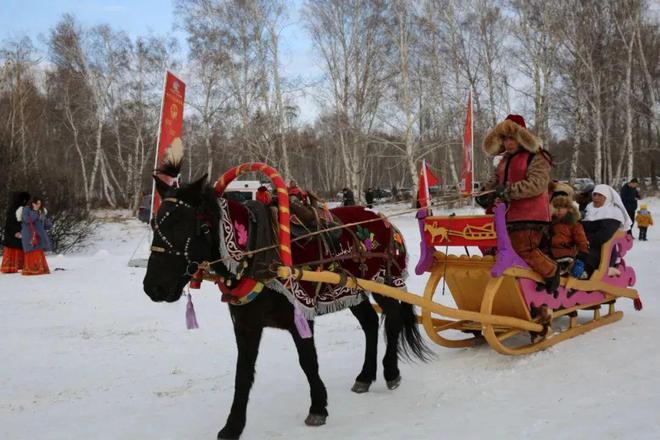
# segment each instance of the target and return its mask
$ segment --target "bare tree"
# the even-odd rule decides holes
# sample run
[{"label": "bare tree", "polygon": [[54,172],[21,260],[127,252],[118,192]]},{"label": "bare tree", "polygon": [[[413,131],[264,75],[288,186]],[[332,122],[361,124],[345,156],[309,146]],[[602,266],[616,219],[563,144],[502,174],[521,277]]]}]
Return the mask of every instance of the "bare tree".
[{"label": "bare tree", "polygon": [[333,107],[333,113],[336,119],[337,139],[344,168],[346,186],[350,187],[356,195],[361,194],[365,173],[368,140],[384,91],[385,59],[387,55],[387,42],[384,32],[384,5],[376,0],[307,0],[305,7],[305,17],[315,47],[318,51],[323,63],[327,81],[326,85]]}]

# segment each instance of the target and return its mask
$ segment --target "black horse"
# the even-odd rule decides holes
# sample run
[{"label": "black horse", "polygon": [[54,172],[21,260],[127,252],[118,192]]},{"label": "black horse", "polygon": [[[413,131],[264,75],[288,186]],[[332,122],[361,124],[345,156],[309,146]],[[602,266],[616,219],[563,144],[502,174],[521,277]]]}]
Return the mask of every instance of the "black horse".
[{"label": "black horse", "polygon": [[[162,204],[152,225],[154,232],[152,250],[143,284],[145,293],[155,302],[174,302],[180,298],[183,290],[200,262],[220,259],[219,225],[221,213],[213,188],[205,184],[206,176],[196,182],[176,188],[169,186],[156,177],[156,188],[162,199]],[[294,307],[284,294],[265,288],[254,300],[245,305],[229,305],[238,351],[234,398],[226,424],[218,434],[218,438],[225,439],[239,438],[246,424],[246,411],[250,389],[254,381],[255,367],[262,331],[266,326],[287,330],[293,338],[298,354],[300,365],[309,381],[311,404],[305,423],[311,426],[323,425],[328,415],[326,389],[319,375],[317,356],[313,337],[304,339],[299,335],[294,320]],[[385,380],[388,388],[393,389],[399,386],[401,379],[398,367],[399,355],[425,360],[429,353],[419,333],[412,306],[377,294],[372,295],[384,312],[387,347],[383,362]],[[376,380],[379,317],[367,299],[350,308],[362,327],[366,337],[365,360],[352,389],[356,393],[367,392],[372,382]],[[223,262],[213,263],[211,268],[216,274],[227,277],[233,276]],[[314,321],[308,321],[312,330]]]}]

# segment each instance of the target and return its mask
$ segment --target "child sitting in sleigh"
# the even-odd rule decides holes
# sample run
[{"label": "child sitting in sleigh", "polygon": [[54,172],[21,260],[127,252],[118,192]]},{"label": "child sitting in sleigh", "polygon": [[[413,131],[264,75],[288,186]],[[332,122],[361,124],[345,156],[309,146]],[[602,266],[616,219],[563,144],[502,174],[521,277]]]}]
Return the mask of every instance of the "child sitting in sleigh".
[{"label": "child sitting in sleigh", "polygon": [[[579,223],[580,215],[577,207],[569,196],[560,195],[553,198],[551,203],[553,211],[550,232],[550,254],[557,263],[562,276],[567,276],[572,270],[576,257],[581,254],[583,255],[589,253],[589,244],[583,226]],[[578,272],[583,272],[578,269]]]}]

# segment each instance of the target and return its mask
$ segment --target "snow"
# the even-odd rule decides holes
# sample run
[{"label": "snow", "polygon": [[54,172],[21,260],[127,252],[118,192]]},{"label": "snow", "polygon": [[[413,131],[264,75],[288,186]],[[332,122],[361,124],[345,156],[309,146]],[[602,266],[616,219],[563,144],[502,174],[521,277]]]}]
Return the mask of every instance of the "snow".
[{"label": "snow", "polygon": [[[206,284],[193,293],[200,330],[185,330],[185,300],[174,304],[153,304],[141,289],[145,269],[127,267],[127,262],[147,232],[147,227],[121,213],[101,213],[103,220],[93,244],[77,254],[49,256],[52,275],[39,277],[0,274],[0,439],[213,439],[223,425],[231,405],[236,351],[228,310],[214,286]],[[637,287],[646,306],[642,312],[634,312],[631,300],[616,303],[626,314],[621,321],[524,357],[504,357],[485,345],[464,349],[446,349],[429,342],[437,356],[428,363],[401,363],[403,382],[396,391],[387,391],[381,374],[369,393],[360,396],[349,391],[363,361],[363,334],[349,310],[316,319],[316,338],[321,374],[329,392],[329,417],[324,427],[310,428],[303,425],[309,404],[309,391],[289,335],[269,328],[263,336],[243,439],[313,438],[319,440],[341,439],[522,438],[546,439],[623,438],[647,439],[660,438],[660,356],[656,347],[660,326],[660,309],[654,288],[660,237],[657,227],[649,229],[649,242],[637,242],[626,260],[637,270]],[[412,271],[419,254],[417,223],[410,213],[391,219],[406,236]],[[427,277],[411,276],[408,287],[410,292],[422,293]],[[651,211],[660,215],[660,199],[648,200]],[[405,210],[404,205],[386,207],[389,213]],[[435,299],[451,305],[450,294]]]}]

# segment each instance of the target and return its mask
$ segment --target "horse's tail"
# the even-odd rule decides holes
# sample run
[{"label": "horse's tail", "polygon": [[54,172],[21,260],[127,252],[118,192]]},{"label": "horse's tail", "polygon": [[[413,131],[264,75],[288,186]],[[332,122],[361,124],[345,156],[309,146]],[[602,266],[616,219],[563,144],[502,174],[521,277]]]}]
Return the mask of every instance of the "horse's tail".
[{"label": "horse's tail", "polygon": [[402,331],[399,340],[399,354],[409,361],[415,358],[424,362],[430,360],[434,354],[425,343],[419,329],[413,305],[401,301],[400,306],[400,314],[402,321]]}]

